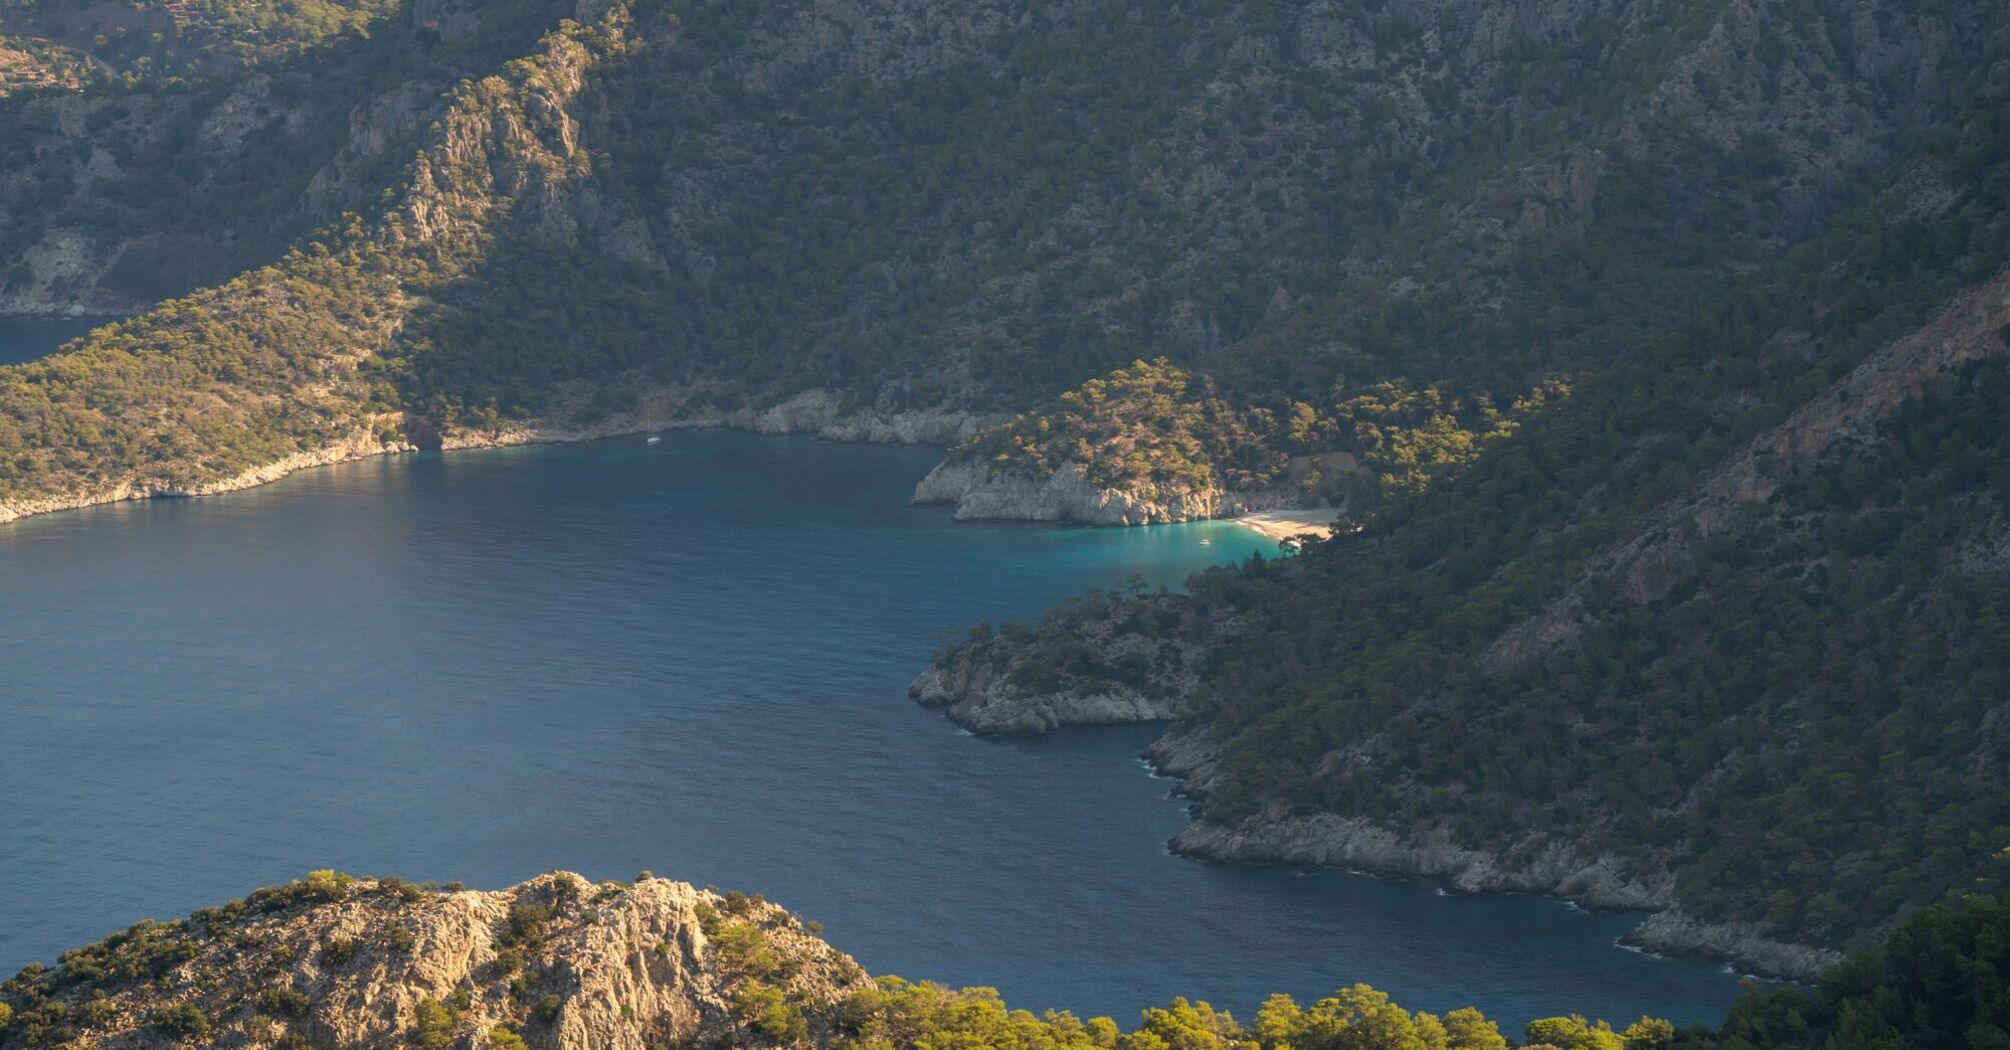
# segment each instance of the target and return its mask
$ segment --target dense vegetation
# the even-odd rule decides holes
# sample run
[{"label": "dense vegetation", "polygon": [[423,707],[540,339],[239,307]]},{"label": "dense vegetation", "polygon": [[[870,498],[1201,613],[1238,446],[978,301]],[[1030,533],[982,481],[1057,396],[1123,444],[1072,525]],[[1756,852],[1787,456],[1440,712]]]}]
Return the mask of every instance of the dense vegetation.
[{"label": "dense vegetation", "polygon": [[1433,479],[1474,463],[1484,447],[1514,433],[1521,418],[1568,393],[1567,384],[1551,379],[1501,411],[1485,393],[1461,395],[1450,381],[1419,389],[1402,380],[1386,380],[1354,392],[1337,385],[1318,405],[1290,399],[1265,404],[1263,398],[1224,396],[1210,376],[1196,377],[1163,357],[1151,362],[1139,361],[1060,395],[1049,405],[980,434],[952,452],[952,456],[988,461],[1000,470],[1048,474],[1071,462],[1085,466],[1085,476],[1097,486],[1130,490],[1163,486],[1243,492],[1285,489],[1306,502],[1343,500],[1361,514],[1386,495],[1419,490]]},{"label": "dense vegetation", "polygon": [[1928,908],[1894,931],[1880,951],[1859,954],[1824,974],[1813,990],[1785,988],[1751,992],[1717,1032],[1685,1032],[1676,1045],[1704,1050],[1764,1050],[1790,1047],[1799,1050],[1975,1050],[2010,1045],[2010,897],[1978,894],[1958,905]]},{"label": "dense vegetation", "polygon": [[[1223,824],[1320,813],[1365,817],[1408,834],[1448,828],[1457,842],[1517,864],[1552,843],[1623,860],[1645,882],[1672,871],[1675,902],[1708,920],[1748,920],[1774,936],[1836,946],[1874,937],[1883,925],[1986,872],[2010,837],[2003,674],[2010,658],[2010,593],[2003,524],[2010,500],[2003,436],[2010,424],[2009,328],[1929,338],[1972,338],[1991,359],[1939,375],[1870,372],[1849,385],[1831,385],[1947,304],[1953,291],[1992,280],[2010,255],[2010,141],[1999,89],[1936,147],[1943,206],[1919,209],[1897,188],[1689,322],[1649,340],[1615,368],[1587,377],[1557,409],[1536,415],[1459,479],[1383,508],[1364,529],[1283,563],[1259,562],[1194,578],[1191,598],[1142,598],[1136,615],[1083,608],[1130,630],[1204,645],[1208,686],[1181,733],[1222,738],[1228,749],[1206,778],[1202,819]],[[1882,387],[1910,395],[1872,430],[1800,455],[1801,438],[1742,451],[1800,406],[1819,413]],[[1036,628],[979,637],[972,645],[1017,647],[1022,676],[1072,665],[1079,690],[1122,671],[1080,660],[1076,617],[1065,613]],[[1225,640],[1207,632],[1223,622],[1243,625]],[[1737,495],[1748,473],[1760,497]]]}]

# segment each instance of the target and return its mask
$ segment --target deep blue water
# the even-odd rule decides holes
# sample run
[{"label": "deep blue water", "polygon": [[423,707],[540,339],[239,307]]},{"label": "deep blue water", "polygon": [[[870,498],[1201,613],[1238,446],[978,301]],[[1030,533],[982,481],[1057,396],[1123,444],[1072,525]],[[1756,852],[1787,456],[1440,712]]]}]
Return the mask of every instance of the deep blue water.
[{"label": "deep blue water", "polygon": [[1716,1020],[1736,994],[1734,980],[1709,963],[1648,958],[1612,946],[1630,921],[1531,897],[1445,897],[1427,882],[1198,863],[1164,853],[1183,810],[1134,760],[1150,729],[1079,730],[1027,741],[973,739],[903,695],[942,632],[992,617],[1031,614],[1080,589],[1140,575],[1162,582],[1256,548],[1255,536],[1227,523],[1119,531],[951,523],[945,510],[904,504],[935,452],[709,432],[565,447],[406,457],[323,469],[232,497],[100,507],[0,527],[0,973],[148,917],[174,916],[319,867],[497,887],[554,867],[625,879],[640,871],[761,892],[825,923],[827,936],[874,972],[1000,987],[1013,1004],[1120,1016],[1185,993],[1246,1014],[1272,990],[1309,997],[1364,980],[1423,1010],[1475,1004],[1512,1025],[1555,1012]]},{"label": "deep blue water", "polygon": [[33,360],[51,353],[62,344],[114,319],[103,318],[0,317],[0,366]]}]

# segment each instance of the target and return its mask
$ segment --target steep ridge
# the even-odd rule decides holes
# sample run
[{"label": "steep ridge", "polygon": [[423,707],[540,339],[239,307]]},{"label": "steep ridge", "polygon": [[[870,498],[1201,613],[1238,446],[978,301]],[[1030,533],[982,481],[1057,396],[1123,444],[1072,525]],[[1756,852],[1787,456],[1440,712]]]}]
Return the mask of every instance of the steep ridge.
[{"label": "steep ridge", "polygon": [[1545,656],[1579,636],[1584,626],[1586,591],[1602,580],[1622,579],[1627,600],[1640,605],[1662,600],[1695,574],[1695,545],[1736,538],[1751,531],[1768,513],[1763,509],[1792,478],[1847,443],[1874,443],[1879,429],[1905,402],[1917,400],[1966,365],[2010,352],[2002,333],[2010,327],[2010,272],[1965,293],[1925,327],[1872,356],[1731,459],[1680,502],[1654,515],[1641,531],[1624,544],[1590,558],[1570,592],[1537,615],[1514,625],[1480,655],[1481,667],[1496,671]]},{"label": "steep ridge", "polygon": [[[1342,109],[1399,82],[1412,90],[1372,125],[1377,148],[1402,154],[1414,136],[1434,139],[1433,162],[1385,213],[1344,209],[1345,228],[1320,227],[1342,258],[1297,263],[1323,280],[1310,287],[1278,275],[1260,322],[1223,336],[1217,316],[1207,351],[1179,355],[1211,373],[1207,390],[1085,422],[1078,401],[1051,402],[958,448],[916,491],[917,500],[956,504],[959,517],[1057,519],[1112,524],[1191,520],[1265,506],[1341,504],[1364,516],[1387,490],[1405,490],[1471,463],[1481,448],[1568,385],[1530,382],[1545,370],[1597,368],[1613,352],[1707,302],[1821,227],[1862,159],[1901,159],[1905,137],[1868,132],[1880,119],[1830,91],[1843,69],[1886,68],[1904,52],[1926,59],[1917,72],[1948,71],[1938,27],[1886,25],[1877,38],[1855,35],[1868,9],[1807,21],[1776,4],[1740,3],[1672,9],[1547,5],[1395,13],[1438,34],[1419,52],[1389,47],[1384,27],[1335,26],[1331,7],[1308,9],[1297,40],[1274,42],[1280,58],[1294,46],[1357,70]],[[1554,78],[1550,90],[1517,94],[1499,118],[1516,129],[1500,143],[1462,123],[1485,117],[1441,109],[1443,100],[1486,106],[1523,75]],[[1136,464],[1135,449],[1198,416],[1206,421],[1173,469]],[[1067,395],[1097,402],[1100,385],[1123,388],[1122,370]],[[1557,298],[1593,284],[1609,299],[1590,304]],[[1543,74],[1521,64],[1530,53],[1544,54]],[[1152,345],[1180,348],[1177,330]]]},{"label": "steep ridge", "polygon": [[278,262],[90,336],[81,350],[0,372],[0,437],[17,454],[0,472],[0,521],[49,510],[133,498],[218,492],[269,481],[296,468],[422,444],[428,436],[408,433],[394,401],[364,363],[385,350],[421,297],[474,266],[520,197],[531,220],[579,170],[573,118],[564,110],[595,58],[622,45],[623,10],[600,26],[550,35],[538,55],[513,66],[510,74],[466,86],[428,136],[398,207],[367,226],[354,217]]}]

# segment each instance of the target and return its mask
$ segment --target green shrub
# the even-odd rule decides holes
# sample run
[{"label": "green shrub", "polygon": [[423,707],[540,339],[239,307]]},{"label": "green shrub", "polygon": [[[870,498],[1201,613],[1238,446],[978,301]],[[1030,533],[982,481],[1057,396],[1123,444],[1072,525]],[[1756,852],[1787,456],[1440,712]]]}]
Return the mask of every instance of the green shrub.
[{"label": "green shrub", "polygon": [[208,1034],[211,1026],[206,1014],[194,1003],[183,1003],[166,1011],[156,1019],[156,1024],[164,1033],[179,1038],[198,1038]]},{"label": "green shrub", "polygon": [[741,1018],[749,1027],[773,1040],[783,1042],[799,1042],[807,1037],[807,1023],[800,1010],[788,1002],[780,990],[760,982],[751,980],[742,984],[734,993],[735,1007]]},{"label": "green shrub", "polygon": [[258,1000],[262,1009],[267,1013],[280,1017],[294,1019],[304,1017],[311,1007],[311,1002],[305,994],[290,988],[267,988],[259,993]]},{"label": "green shrub", "polygon": [[452,1042],[456,1019],[452,1011],[439,1001],[431,998],[422,998],[415,1007],[415,1027],[412,1040],[420,1047],[430,1050],[437,1050]]}]

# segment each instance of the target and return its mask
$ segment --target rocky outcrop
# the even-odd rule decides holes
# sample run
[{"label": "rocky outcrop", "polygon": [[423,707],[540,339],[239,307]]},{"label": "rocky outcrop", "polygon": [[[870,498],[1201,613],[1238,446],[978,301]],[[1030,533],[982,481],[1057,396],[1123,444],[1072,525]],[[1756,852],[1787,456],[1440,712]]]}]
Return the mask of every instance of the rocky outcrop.
[{"label": "rocky outcrop", "polygon": [[1043,478],[1011,470],[997,471],[982,463],[951,459],[936,467],[916,487],[914,502],[954,504],[956,520],[1008,520],[1051,521],[1114,526],[1165,524],[1220,518],[1292,505],[1284,493],[1232,493],[1212,488],[1154,485],[1134,489],[1103,487],[1090,481],[1083,465],[1069,462]]},{"label": "rocky outcrop", "polygon": [[67,1032],[77,1045],[126,1049],[184,1046],[193,1038],[231,1047],[509,1046],[502,1029],[536,1046],[564,1050],[638,1050],[657,1045],[772,1045],[779,1042],[753,1026],[738,994],[754,983],[775,990],[812,1035],[828,1032],[829,1005],[869,982],[857,964],[820,940],[790,913],[756,898],[726,897],[666,879],[597,883],[559,872],[495,892],[427,889],[391,880],[352,880],[326,872],[169,924],[144,923],[99,945],[69,953],[55,970],[29,971],[0,988],[13,1007],[13,1031]]}]

